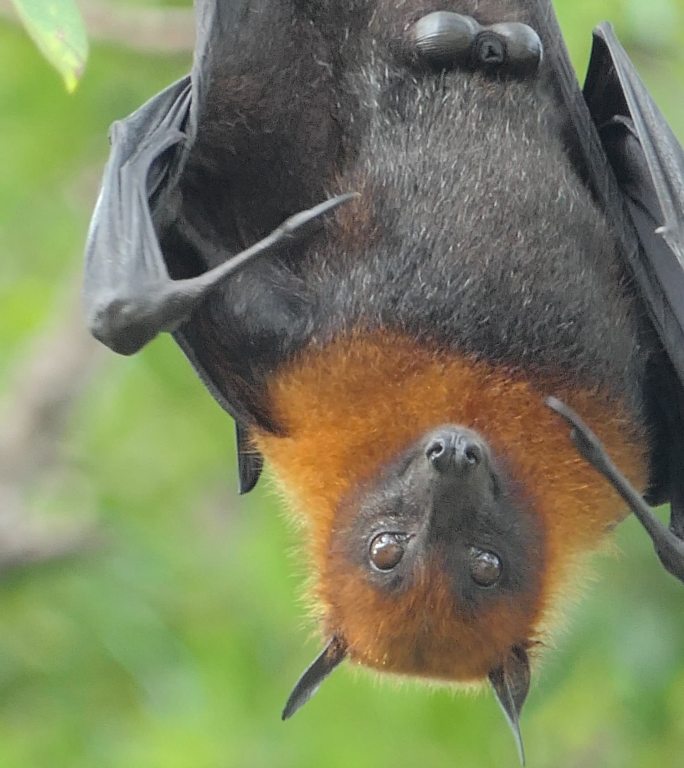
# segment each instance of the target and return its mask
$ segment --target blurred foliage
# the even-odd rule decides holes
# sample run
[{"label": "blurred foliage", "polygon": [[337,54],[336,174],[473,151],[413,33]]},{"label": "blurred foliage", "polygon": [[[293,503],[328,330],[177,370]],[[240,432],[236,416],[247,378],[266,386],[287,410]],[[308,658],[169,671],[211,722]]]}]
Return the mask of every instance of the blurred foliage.
[{"label": "blurred foliage", "polygon": [[49,62],[59,71],[63,78],[68,91],[74,90],[83,72],[88,52],[88,44],[83,21],[74,0],[12,0],[28,31]]},{"label": "blurred foliage", "polygon": [[[335,673],[311,706],[284,726],[277,715],[293,682],[319,648],[301,602],[304,567],[291,553],[299,535],[282,518],[265,482],[245,500],[236,498],[232,425],[201,386],[169,338],[161,338],[132,360],[108,356],[79,402],[61,444],[59,477],[30,489],[30,507],[50,517],[91,516],[99,520],[109,542],[100,552],[76,560],[15,573],[0,583],[0,761],[2,768],[174,768],[391,766],[517,765],[512,739],[491,696],[474,697],[408,684],[401,686],[344,668]],[[73,296],[88,219],[107,149],[106,127],[187,69],[190,60],[141,56],[97,45],[77,94],[66,95],[21,30],[0,24],[0,251],[3,255],[0,276],[0,385],[37,334],[59,322]],[[684,745],[684,616],[681,587],[664,574],[634,520],[627,521],[616,535],[624,557],[599,557],[597,574],[535,681],[522,723],[531,766],[625,768],[680,767]],[[610,17],[677,132],[684,136],[684,8],[673,0],[565,0],[556,5],[579,71],[585,68],[592,25]]]}]

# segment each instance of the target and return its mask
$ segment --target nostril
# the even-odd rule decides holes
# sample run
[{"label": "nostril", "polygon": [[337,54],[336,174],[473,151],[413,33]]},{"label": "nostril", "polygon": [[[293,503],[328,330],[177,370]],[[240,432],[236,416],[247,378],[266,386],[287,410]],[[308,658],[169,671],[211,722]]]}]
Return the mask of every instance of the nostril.
[{"label": "nostril", "polygon": [[425,455],[432,465],[439,469],[440,469],[447,451],[447,442],[442,438],[435,438],[428,443],[425,451]]},{"label": "nostril", "polygon": [[463,447],[463,454],[467,462],[472,465],[479,464],[482,459],[482,448],[475,442],[467,441]]}]

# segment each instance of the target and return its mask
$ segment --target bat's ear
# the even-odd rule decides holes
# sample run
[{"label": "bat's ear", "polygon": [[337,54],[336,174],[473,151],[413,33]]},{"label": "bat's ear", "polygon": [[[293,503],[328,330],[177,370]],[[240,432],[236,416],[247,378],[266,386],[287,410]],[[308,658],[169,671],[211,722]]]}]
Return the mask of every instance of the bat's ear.
[{"label": "bat's ear", "polygon": [[325,678],[343,661],[347,654],[347,643],[338,636],[334,636],[322,652],[306,670],[298,681],[289,697],[282,713],[282,719],[286,720],[290,717],[313,696]]},{"label": "bat's ear", "polygon": [[498,701],[501,706],[514,735],[518,749],[521,764],[525,765],[525,757],[519,722],[521,711],[529,690],[530,680],[530,669],[528,656],[525,650],[518,646],[514,646],[503,664],[489,673],[489,679]]}]

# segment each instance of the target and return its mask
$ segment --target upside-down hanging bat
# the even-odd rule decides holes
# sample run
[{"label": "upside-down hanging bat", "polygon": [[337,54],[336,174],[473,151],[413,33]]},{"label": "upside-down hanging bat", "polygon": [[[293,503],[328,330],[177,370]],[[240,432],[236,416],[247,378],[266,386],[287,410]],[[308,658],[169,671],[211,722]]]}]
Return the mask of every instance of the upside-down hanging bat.
[{"label": "upside-down hanging bat", "polygon": [[[236,419],[241,491],[252,489],[266,460],[307,526],[325,649],[296,686],[283,714],[290,716],[343,658],[389,673],[449,681],[489,680],[515,733],[528,688],[531,659],[579,562],[624,515],[623,503],[598,466],[638,512],[667,569],[684,579],[684,155],[608,26],[597,29],[586,86],[580,93],[549,0],[197,0],[198,46],[191,76],[172,85],[112,129],[112,152],[89,234],[84,297],[92,333],[119,353],[132,354],[162,331],[171,332],[214,397]],[[671,531],[657,523],[628,480],[652,502],[672,501]],[[607,454],[569,407],[580,413],[606,446]],[[562,418],[574,424],[575,449]]]}]

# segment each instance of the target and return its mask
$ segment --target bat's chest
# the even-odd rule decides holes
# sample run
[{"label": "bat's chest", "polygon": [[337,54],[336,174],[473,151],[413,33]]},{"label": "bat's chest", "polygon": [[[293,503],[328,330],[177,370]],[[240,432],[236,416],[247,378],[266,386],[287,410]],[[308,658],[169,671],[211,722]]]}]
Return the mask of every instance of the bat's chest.
[{"label": "bat's chest", "polygon": [[389,103],[381,94],[371,99],[359,152],[340,170],[339,191],[359,191],[358,201],[339,210],[325,246],[314,251],[307,262],[316,310],[313,322],[319,336],[347,332],[357,326],[401,332],[494,363],[553,376],[567,371],[584,381],[623,389],[623,379],[638,380],[638,327],[632,298],[627,294],[607,223],[570,165],[552,109],[541,109],[538,94],[527,84],[484,86],[481,80],[455,77],[441,90],[433,84],[405,85],[402,96]]}]

